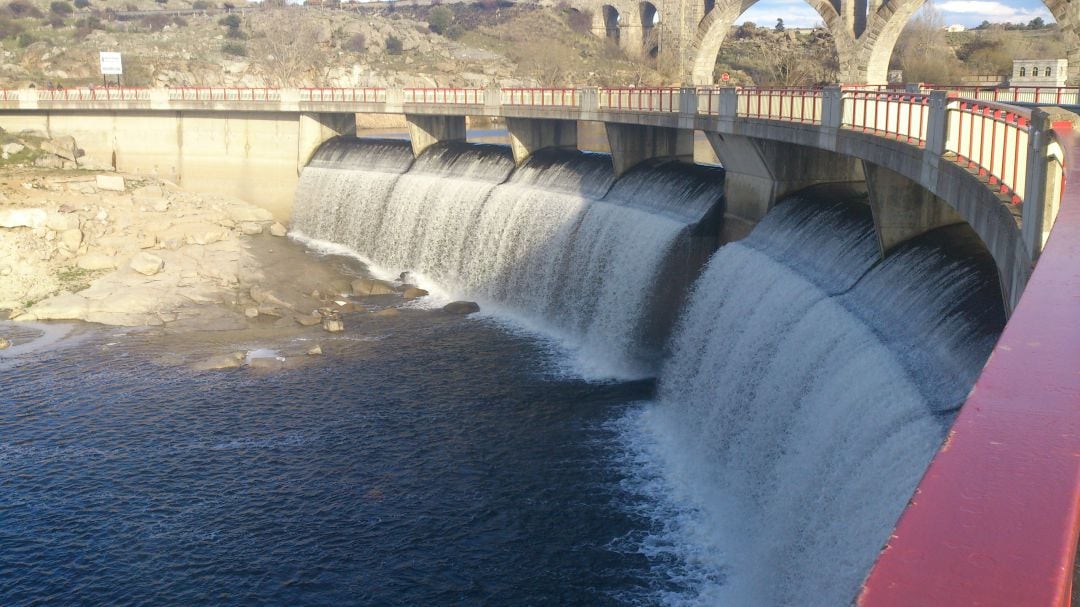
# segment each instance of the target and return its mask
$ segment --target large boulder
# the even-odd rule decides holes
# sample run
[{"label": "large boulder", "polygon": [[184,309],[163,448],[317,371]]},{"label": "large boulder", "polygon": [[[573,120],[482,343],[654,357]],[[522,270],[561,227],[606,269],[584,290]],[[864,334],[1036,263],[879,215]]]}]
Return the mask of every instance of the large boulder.
[{"label": "large boulder", "polygon": [[116,267],[116,261],[112,256],[101,253],[89,253],[78,258],[76,264],[79,268],[90,271],[105,270],[110,270]]},{"label": "large boulder", "polygon": [[216,355],[194,364],[193,369],[197,371],[232,369],[242,368],[245,356],[244,352],[233,352],[233,353],[221,355]]},{"label": "large boulder", "polygon": [[273,214],[264,209],[248,205],[233,205],[225,208],[224,211],[228,217],[236,223],[253,222],[270,222],[274,220]]},{"label": "large boulder", "polygon": [[121,192],[125,191],[125,182],[123,177],[119,175],[96,175],[96,185],[98,189],[112,191],[117,191]]},{"label": "large boulder", "polygon": [[406,300],[412,300],[427,296],[429,292],[423,289],[415,287],[411,287],[403,290],[403,298]]},{"label": "large boulder", "polygon": [[69,161],[75,162],[80,154],[74,137],[70,136],[63,136],[44,141],[40,145],[42,150]]},{"label": "large boulder", "polygon": [[465,315],[481,311],[480,308],[476,302],[466,301],[454,301],[444,306],[443,310],[448,313],[452,314]]},{"label": "large boulder", "polygon": [[132,269],[141,274],[149,276],[155,275],[163,269],[164,265],[164,260],[159,256],[146,252],[140,252],[133,257],[129,265]]},{"label": "large boulder", "polygon": [[363,278],[352,280],[351,288],[354,295],[359,296],[392,295],[396,294],[397,292],[393,284],[388,282],[375,279]]}]

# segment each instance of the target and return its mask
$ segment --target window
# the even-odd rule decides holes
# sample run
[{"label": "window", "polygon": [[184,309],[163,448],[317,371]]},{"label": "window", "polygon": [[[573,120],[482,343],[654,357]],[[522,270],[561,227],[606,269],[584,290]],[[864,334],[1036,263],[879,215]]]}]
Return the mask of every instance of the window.
[{"label": "window", "polygon": [[1048,66],[1045,68],[1044,75],[1048,77],[1051,76],[1051,68],[1052,67]]},{"label": "window", "polygon": [[1032,72],[1032,76],[1034,77],[1038,77],[1040,73],[1038,67],[1033,67]]},{"label": "window", "polygon": [[1020,67],[1019,76],[1022,77],[1026,77],[1026,67]]}]

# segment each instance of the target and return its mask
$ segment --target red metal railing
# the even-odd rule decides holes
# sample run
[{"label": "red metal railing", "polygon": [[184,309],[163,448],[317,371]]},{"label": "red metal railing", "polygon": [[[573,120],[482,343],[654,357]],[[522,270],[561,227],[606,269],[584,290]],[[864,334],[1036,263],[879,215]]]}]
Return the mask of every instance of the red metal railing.
[{"label": "red metal railing", "polygon": [[434,104],[467,105],[482,105],[485,100],[485,93],[484,89],[460,88],[405,88],[403,92],[403,102],[407,104],[415,104],[419,103]]},{"label": "red metal railing", "polygon": [[505,105],[521,106],[560,107],[576,107],[580,105],[580,90],[573,88],[506,88],[501,90],[501,102]]},{"label": "red metal railing", "polygon": [[116,101],[149,100],[149,89],[129,87],[110,87],[106,88],[88,87],[79,87],[77,88],[55,89],[38,89],[36,93],[39,100],[48,101]]},{"label": "red metal railing", "polygon": [[209,87],[177,87],[168,89],[169,100],[182,101],[235,101],[258,102],[276,102],[281,100],[280,89],[272,88]]},{"label": "red metal railing", "polygon": [[314,102],[374,103],[381,103],[386,101],[386,89],[369,87],[367,88],[305,88],[299,89],[301,101]]},{"label": "red metal railing", "polygon": [[760,88],[749,87],[739,89],[736,116],[757,119],[779,120],[803,123],[820,123],[822,114],[823,89],[817,88]]},{"label": "red metal railing", "polygon": [[881,91],[845,90],[842,94],[843,104],[842,127],[893,139],[920,146],[925,146],[929,113],[929,95]]},{"label": "red metal railing", "polygon": [[1005,103],[1033,103],[1057,105],[1080,105],[1080,87],[1041,87],[1021,86],[1003,87],[924,85],[921,86],[925,90],[945,90],[967,99]]},{"label": "red metal railing", "polygon": [[1018,107],[960,99],[951,100],[947,109],[948,136],[946,142],[946,152],[955,155],[955,161],[985,178],[991,187],[1010,196],[1014,203],[1022,202],[1026,179],[1030,111]]},{"label": "red metal railing", "polygon": [[603,110],[649,112],[678,112],[680,103],[680,89],[676,88],[602,88],[598,90],[599,109]]}]

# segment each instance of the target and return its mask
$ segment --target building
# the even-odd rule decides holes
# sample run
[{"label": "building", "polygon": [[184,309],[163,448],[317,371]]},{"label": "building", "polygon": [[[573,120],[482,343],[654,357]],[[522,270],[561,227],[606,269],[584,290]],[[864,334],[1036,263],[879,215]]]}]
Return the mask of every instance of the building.
[{"label": "building", "polygon": [[1068,75],[1068,63],[1066,59],[1026,59],[1024,60],[1014,60],[1012,77],[1010,79],[1010,85],[1017,86],[1061,87],[1065,85]]}]

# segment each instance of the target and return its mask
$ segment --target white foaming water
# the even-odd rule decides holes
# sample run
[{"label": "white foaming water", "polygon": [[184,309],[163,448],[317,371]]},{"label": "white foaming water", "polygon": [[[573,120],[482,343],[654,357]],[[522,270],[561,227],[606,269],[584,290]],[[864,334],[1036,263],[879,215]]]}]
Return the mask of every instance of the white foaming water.
[{"label": "white foaming water", "polygon": [[[720,197],[720,181],[689,180],[694,187],[690,211],[681,218],[670,198],[684,195],[674,184],[617,193],[605,200],[614,180],[607,159],[588,155],[572,155],[563,160],[544,155],[516,172],[506,149],[492,146],[448,145],[434,147],[411,165],[400,154],[353,141],[354,152],[343,154],[334,147],[305,170],[298,190],[295,226],[305,237],[342,244],[359,253],[388,276],[411,271],[416,280],[447,295],[477,300],[486,314],[555,339],[562,345],[574,374],[593,380],[639,378],[654,374],[653,361],[642,342],[651,318],[650,302],[663,265],[675,245]],[[661,212],[649,212],[650,200],[662,198]],[[380,157],[379,162],[365,163],[372,154]]]},{"label": "white foaming water", "polygon": [[[849,605],[951,422],[953,411],[973,382],[1003,322],[992,265],[983,259],[979,268],[950,260],[932,246],[908,245],[887,262],[873,265],[875,250],[868,219],[860,229],[837,231],[836,207],[821,209],[798,202],[780,205],[747,240],[725,246],[713,258],[697,284],[672,346],[673,354],[663,372],[658,399],[620,420],[632,490],[655,501],[654,533],[639,544],[643,553],[672,553],[682,565],[668,575],[687,590],[657,597],[671,605]],[[845,267],[825,276],[821,257],[839,261]],[[803,243],[786,251],[768,247],[776,242]],[[859,278],[850,269],[864,268]]]}]

